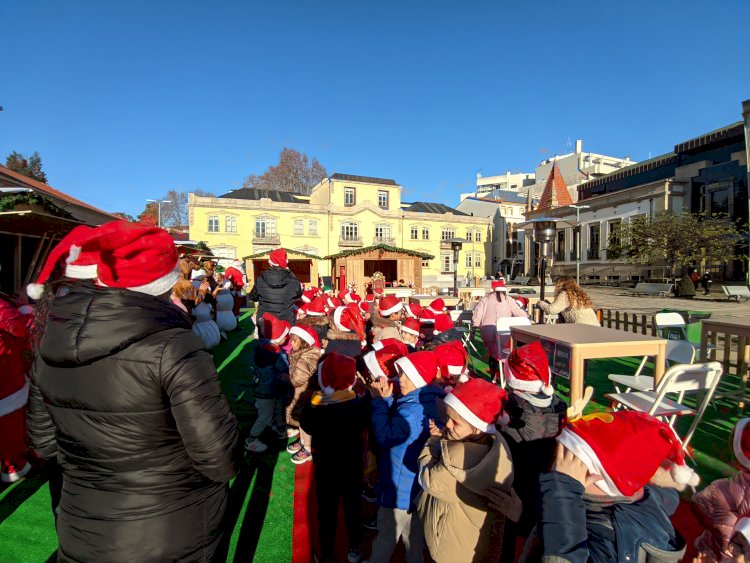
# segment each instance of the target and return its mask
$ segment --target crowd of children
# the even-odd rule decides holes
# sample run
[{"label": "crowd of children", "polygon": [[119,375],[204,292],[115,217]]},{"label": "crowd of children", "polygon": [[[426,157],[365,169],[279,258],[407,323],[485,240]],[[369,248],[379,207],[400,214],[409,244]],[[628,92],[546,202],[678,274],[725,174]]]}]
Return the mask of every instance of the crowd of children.
[{"label": "crowd of children", "polygon": [[[313,461],[317,495],[320,561],[333,561],[339,505],[343,504],[350,562],[363,561],[363,526],[377,530],[368,561],[389,562],[400,541],[407,562],[423,562],[425,546],[435,562],[516,561],[681,561],[687,546],[670,521],[679,501],[678,491],[697,485],[697,476],[686,464],[680,441],[666,423],[644,414],[622,411],[567,418],[566,404],[554,394],[547,354],[539,343],[521,346],[491,366],[491,374],[471,373],[461,336],[439,298],[423,309],[388,296],[363,298],[349,291],[334,295],[313,288],[304,292],[297,306],[295,327],[268,314],[259,319],[266,337],[256,347],[255,360],[259,419],[245,445],[250,452],[264,451],[274,439],[292,438],[287,447],[295,464]],[[693,507],[707,529],[696,542],[699,561],[741,560],[750,531],[750,429],[740,423],[735,439],[736,455],[747,472],[713,484],[693,498]],[[476,317],[521,314],[505,297],[500,283],[490,312],[487,305]],[[378,504],[375,520],[363,518],[362,497]],[[267,389],[275,389],[274,405],[264,405]],[[506,390],[488,380],[505,379]]]}]

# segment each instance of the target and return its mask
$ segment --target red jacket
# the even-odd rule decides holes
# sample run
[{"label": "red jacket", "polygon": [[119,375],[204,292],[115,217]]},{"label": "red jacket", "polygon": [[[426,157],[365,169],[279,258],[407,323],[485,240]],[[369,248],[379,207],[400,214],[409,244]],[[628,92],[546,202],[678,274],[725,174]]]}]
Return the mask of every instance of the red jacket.
[{"label": "red jacket", "polygon": [[25,315],[18,311],[15,306],[0,298],[0,366],[4,366],[0,374],[0,416],[13,412],[24,405],[26,401],[20,395],[27,396],[27,392],[19,394],[27,385],[26,375],[30,368],[32,356],[31,338],[28,327],[29,315]]}]

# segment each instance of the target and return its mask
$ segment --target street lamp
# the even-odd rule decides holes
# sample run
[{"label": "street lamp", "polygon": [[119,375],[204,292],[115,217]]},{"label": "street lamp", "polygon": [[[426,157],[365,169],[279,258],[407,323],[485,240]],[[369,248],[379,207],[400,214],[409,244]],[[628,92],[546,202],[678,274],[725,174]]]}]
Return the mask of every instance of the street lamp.
[{"label": "street lamp", "polygon": [[161,227],[161,204],[164,203],[170,203],[170,200],[158,200],[148,199],[145,201],[152,203],[157,203],[158,207],[158,221],[157,225],[160,229]]},{"label": "street lamp", "polygon": [[[750,194],[750,99],[742,102],[742,111],[744,123],[745,150],[746,156],[746,171],[747,175],[746,180],[746,185],[747,193]],[[748,253],[747,276],[748,283],[750,286],[750,197],[748,197]]]},{"label": "street lamp", "polygon": [[547,257],[552,253],[556,232],[556,227],[555,220],[550,218],[542,218],[534,220],[534,234],[535,242],[539,244],[540,250],[540,262],[539,266],[540,288],[540,300],[543,300],[545,296],[546,272]]},{"label": "street lamp", "polygon": [[443,242],[451,243],[450,244],[453,251],[454,273],[454,291],[453,293],[454,297],[458,297],[458,281],[457,277],[459,260],[459,253],[465,240],[460,238],[450,238]]},{"label": "street lamp", "polygon": [[576,208],[576,227],[578,231],[576,239],[576,283],[580,285],[580,266],[581,244],[580,213],[580,209],[590,209],[591,205],[581,205],[571,204],[570,207]]}]

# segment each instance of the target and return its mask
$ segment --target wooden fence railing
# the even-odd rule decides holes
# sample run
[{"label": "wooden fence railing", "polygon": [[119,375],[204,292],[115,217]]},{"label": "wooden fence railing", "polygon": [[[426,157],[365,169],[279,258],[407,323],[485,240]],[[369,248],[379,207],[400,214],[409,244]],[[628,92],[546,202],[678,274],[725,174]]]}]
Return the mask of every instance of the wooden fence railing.
[{"label": "wooden fence railing", "polygon": [[607,309],[598,309],[597,314],[601,321],[602,326],[635,333],[656,335],[656,327],[654,321],[654,315],[640,314]]}]

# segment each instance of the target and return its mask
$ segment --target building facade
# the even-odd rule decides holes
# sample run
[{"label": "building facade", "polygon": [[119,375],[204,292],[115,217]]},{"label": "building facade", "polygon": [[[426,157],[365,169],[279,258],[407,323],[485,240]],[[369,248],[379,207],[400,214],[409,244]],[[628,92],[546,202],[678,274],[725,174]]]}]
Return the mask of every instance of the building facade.
[{"label": "building facade", "polygon": [[[423,284],[453,283],[454,257],[447,239],[460,237],[466,240],[459,255],[458,272],[463,277],[467,271],[484,276],[491,268],[492,221],[485,217],[475,217],[439,203],[420,202],[406,203],[401,200],[402,187],[391,179],[334,174],[316,185],[309,196],[280,192],[243,188],[218,197],[203,197],[190,194],[188,203],[191,240],[204,240],[217,256],[243,257],[281,246],[309,254],[324,257],[349,249],[383,244],[417,251],[432,255],[433,259],[423,261]],[[330,264],[323,260],[320,265],[320,275],[330,275]]]}]

